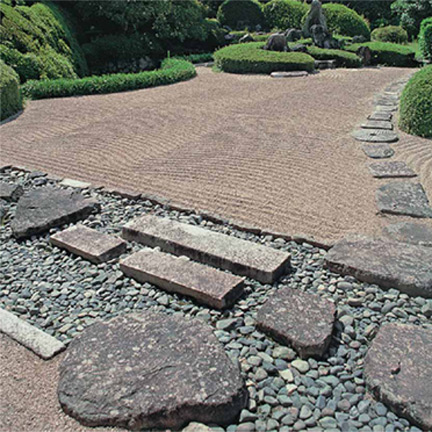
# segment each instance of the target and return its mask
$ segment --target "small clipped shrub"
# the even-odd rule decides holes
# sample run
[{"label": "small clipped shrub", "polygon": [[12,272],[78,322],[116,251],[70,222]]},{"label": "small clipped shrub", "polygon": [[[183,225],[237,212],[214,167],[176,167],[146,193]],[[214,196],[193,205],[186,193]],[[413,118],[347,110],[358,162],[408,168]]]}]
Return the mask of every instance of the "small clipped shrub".
[{"label": "small clipped shrub", "polygon": [[345,36],[363,36],[368,40],[370,40],[370,30],[368,25],[364,18],[363,18],[355,11],[341,4],[329,3],[323,5],[323,10],[327,21],[327,25],[330,31]]},{"label": "small clipped shrub", "polygon": [[184,60],[171,58],[163,61],[160,69],[151,71],[146,71],[134,74],[117,74],[87,77],[79,79],[64,79],[33,81],[29,81],[22,86],[23,93],[27,96],[33,99],[40,99],[47,98],[110,93],[126,91],[171,84],[177,82],[187,80],[193,78],[196,74],[195,68],[191,63]]},{"label": "small clipped shrub", "polygon": [[377,28],[371,32],[371,39],[374,41],[384,42],[388,42],[402,44],[406,44],[408,41],[408,33],[402,27],[398,26],[387,26],[385,27]]},{"label": "small clipped shrub", "polygon": [[262,26],[264,23],[264,17],[261,5],[257,0],[226,0],[219,8],[217,14],[217,19],[222,25],[226,25],[234,29],[243,29],[246,27],[254,28],[258,24]]},{"label": "small clipped shrub", "polygon": [[357,68],[362,67],[362,61],[360,57],[353,53],[341,50],[329,49],[325,49],[319,48],[315,46],[310,46],[306,48],[308,52],[315,60],[336,60],[336,67]]},{"label": "small clipped shrub", "polygon": [[16,72],[10,67],[0,60],[0,120],[3,120],[19,112],[23,107],[22,99],[19,87],[19,78]]},{"label": "small clipped shrub", "polygon": [[405,132],[423,137],[432,138],[432,64],[423,68],[412,77],[404,89],[401,97],[400,106],[400,110],[399,127]]},{"label": "small clipped shrub", "polygon": [[422,57],[426,60],[432,61],[432,17],[423,20],[420,27],[420,31],[418,40],[419,44],[419,49]]},{"label": "small clipped shrub", "polygon": [[302,19],[308,11],[308,6],[304,3],[302,3],[297,0],[272,0],[264,5],[263,10],[267,25],[271,28],[277,28],[283,30],[291,28],[301,28]]},{"label": "small clipped shrub", "polygon": [[371,52],[371,65],[379,65],[403,67],[413,67],[417,66],[415,59],[415,51],[408,46],[382,42],[366,42],[368,43],[354,44],[350,45],[345,49],[355,53],[361,46],[367,46]]},{"label": "small clipped shrub", "polygon": [[264,43],[260,42],[247,43],[227,46],[215,52],[214,55],[216,66],[225,72],[242,74],[253,73],[261,73],[268,74],[275,71],[295,71],[302,70],[310,72],[314,71],[314,59],[309,55],[305,53],[291,52],[279,52],[263,50]]}]

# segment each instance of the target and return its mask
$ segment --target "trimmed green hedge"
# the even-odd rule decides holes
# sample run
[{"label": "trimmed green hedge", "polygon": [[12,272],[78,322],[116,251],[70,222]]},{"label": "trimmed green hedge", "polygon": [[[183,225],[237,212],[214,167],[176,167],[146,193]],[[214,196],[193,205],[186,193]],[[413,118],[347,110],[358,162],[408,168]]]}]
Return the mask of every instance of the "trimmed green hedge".
[{"label": "trimmed green hedge", "polygon": [[13,69],[0,60],[0,120],[3,120],[19,112],[23,107],[22,99],[19,87],[19,77]]},{"label": "trimmed green hedge", "polygon": [[421,54],[424,59],[432,61],[432,17],[423,20],[420,27],[419,38],[418,37],[419,45],[419,49]]},{"label": "trimmed green hedge", "polygon": [[306,53],[286,52],[288,53],[263,50],[264,43],[260,42],[247,43],[227,46],[215,52],[214,55],[216,66],[225,72],[245,74],[250,73],[263,73],[268,74],[275,71],[289,71],[304,70],[310,72],[314,71],[314,59]]},{"label": "trimmed green hedge", "polygon": [[432,64],[425,67],[415,74],[410,80],[403,91],[400,103],[400,110],[399,127],[404,131],[408,133],[424,137],[432,138]]},{"label": "trimmed green hedge", "polygon": [[323,5],[323,10],[327,21],[327,25],[330,31],[345,36],[359,36],[361,35],[365,37],[369,40],[370,38],[370,31],[368,23],[355,11],[341,4],[329,3]]},{"label": "trimmed green hedge", "polygon": [[254,27],[259,24],[260,25],[264,25],[264,17],[261,5],[257,0],[227,0],[220,5],[217,14],[217,19],[222,25],[226,25],[234,29],[243,29],[246,27]]},{"label": "trimmed green hedge", "polygon": [[345,51],[332,49],[322,49],[315,46],[308,46],[307,49],[308,53],[315,59],[320,60],[336,60],[336,67],[357,68],[362,67],[362,61],[360,57],[353,53]]},{"label": "trimmed green hedge", "polygon": [[213,57],[213,53],[201,53],[197,54],[192,54],[173,57],[173,58],[180,59],[190,62],[194,64],[201,63],[213,62],[214,58]]},{"label": "trimmed green hedge", "polygon": [[80,79],[65,79],[34,81],[29,81],[23,85],[23,91],[25,95],[33,99],[37,99],[83,95],[99,94],[119,92],[140,89],[175,83],[193,78],[196,74],[195,68],[191,63],[184,60],[174,59],[165,59],[160,69],[133,74],[117,74],[97,76],[93,76]]},{"label": "trimmed green hedge", "polygon": [[398,26],[385,26],[387,27],[382,27],[374,29],[371,34],[371,38],[373,41],[388,42],[402,44],[406,44],[408,41],[408,33],[402,27]]},{"label": "trimmed green hedge", "polygon": [[365,46],[369,47],[372,55],[371,62],[372,65],[380,65],[404,67],[413,67],[417,66],[415,59],[415,51],[411,48],[407,46],[390,43],[380,42],[366,42],[368,43],[352,44],[345,49],[352,52],[356,52],[360,47]]},{"label": "trimmed green hedge", "polygon": [[265,4],[263,10],[267,25],[271,28],[277,28],[281,30],[286,30],[290,28],[301,28],[302,20],[309,9],[307,5],[296,0],[272,0]]}]

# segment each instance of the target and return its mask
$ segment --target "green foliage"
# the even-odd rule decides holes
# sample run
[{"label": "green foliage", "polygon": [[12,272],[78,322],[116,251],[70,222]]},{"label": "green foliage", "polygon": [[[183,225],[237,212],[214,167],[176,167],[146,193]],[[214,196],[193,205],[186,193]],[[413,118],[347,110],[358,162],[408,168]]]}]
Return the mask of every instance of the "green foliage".
[{"label": "green foliage", "polygon": [[423,68],[412,77],[404,89],[401,97],[400,106],[400,110],[399,127],[406,132],[412,134],[424,137],[432,138],[432,65]]},{"label": "green foliage", "polygon": [[192,54],[175,57],[175,58],[184,60],[193,63],[193,64],[202,63],[212,62],[214,59],[213,57],[213,53],[203,53],[199,54]]},{"label": "green foliage", "polygon": [[304,70],[310,72],[314,70],[314,59],[309,55],[304,53],[286,52],[288,53],[263,50],[264,43],[260,42],[251,42],[253,43],[238,44],[225,47],[215,52],[214,56],[217,67],[226,72],[243,74],[248,73],[264,73],[268,74],[274,71],[289,71]]},{"label": "green foliage", "polygon": [[418,35],[421,23],[424,19],[432,16],[432,0],[396,0],[392,6],[392,10],[398,17],[400,21],[400,25],[406,30],[411,38],[415,38]]},{"label": "green foliage", "polygon": [[219,22],[215,19],[208,19],[208,17],[205,21],[207,36],[203,43],[204,49],[209,50],[214,50],[226,44],[225,39],[225,35],[229,32],[222,28]]},{"label": "green foliage", "polygon": [[343,5],[330,3],[323,5],[323,10],[327,21],[327,25],[330,31],[340,35],[351,36],[363,36],[370,40],[370,30],[367,22],[355,11]]},{"label": "green foliage", "polygon": [[371,38],[373,41],[388,42],[400,44],[406,44],[408,41],[408,34],[405,29],[400,26],[389,26],[385,27],[377,28],[371,33]]},{"label": "green foliage", "polygon": [[178,59],[166,59],[162,64],[160,69],[152,71],[147,71],[134,74],[118,74],[98,76],[94,76],[78,79],[65,79],[34,81],[28,81],[23,87],[23,91],[25,95],[34,99],[41,99],[46,98],[109,93],[140,89],[175,83],[193,78],[196,74],[194,66],[190,63],[186,61]]},{"label": "green foliage", "polygon": [[10,48],[0,44],[0,59],[6,64],[13,68],[19,76],[22,83],[30,79],[39,79],[41,74],[42,66],[41,62],[39,57],[32,53],[23,54],[16,49]]},{"label": "green foliage", "polygon": [[315,59],[320,60],[336,60],[336,67],[358,68],[362,66],[362,61],[360,57],[353,53],[341,50],[329,49],[322,49],[315,46],[309,46],[307,49],[308,53]]},{"label": "green foliage", "polygon": [[419,39],[418,37],[420,53],[422,57],[427,60],[432,60],[432,16],[422,21],[420,28]]},{"label": "green foliage", "polygon": [[308,11],[308,7],[307,5],[296,0],[273,0],[263,6],[263,10],[267,25],[271,28],[277,28],[283,30],[294,28],[300,29],[301,27],[302,19]]},{"label": "green foliage", "polygon": [[20,111],[23,107],[22,99],[19,87],[19,78],[13,69],[0,60],[0,120],[3,120]]},{"label": "green foliage", "polygon": [[261,5],[257,0],[244,0],[240,1],[236,0],[226,0],[219,8],[217,14],[217,19],[222,25],[226,25],[234,29],[243,29],[246,27],[252,28],[259,24],[261,27],[264,23],[264,17]]},{"label": "green foliage", "polygon": [[358,49],[363,46],[367,46],[371,51],[372,56],[371,61],[371,65],[380,65],[404,67],[413,67],[417,65],[414,60],[415,56],[415,51],[411,48],[407,46],[390,43],[380,42],[366,42],[368,43],[354,44],[349,46],[345,49],[352,52],[357,52]]}]

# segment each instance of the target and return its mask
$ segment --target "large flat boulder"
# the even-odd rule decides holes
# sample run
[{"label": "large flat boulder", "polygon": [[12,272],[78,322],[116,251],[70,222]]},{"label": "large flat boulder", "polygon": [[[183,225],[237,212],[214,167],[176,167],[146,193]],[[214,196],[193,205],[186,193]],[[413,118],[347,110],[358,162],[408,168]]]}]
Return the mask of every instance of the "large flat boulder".
[{"label": "large flat boulder", "polygon": [[22,186],[20,185],[3,182],[0,182],[0,200],[9,201],[16,201],[23,193],[24,192]]},{"label": "large flat boulder", "polygon": [[89,199],[77,192],[51,187],[44,187],[31,190],[23,195],[18,202],[15,217],[11,225],[13,233],[17,238],[23,238],[44,232],[54,227],[79,220],[86,217],[93,212],[101,210],[98,202],[92,199]]},{"label": "large flat boulder", "polygon": [[351,275],[362,281],[377,284],[384,288],[394,288],[413,296],[432,297],[432,249],[428,247],[396,242],[391,242],[381,239],[375,239],[361,236],[357,236],[339,241],[334,246],[326,255],[325,264],[331,271],[344,275]]},{"label": "large flat boulder", "polygon": [[378,332],[370,347],[365,359],[364,372],[366,383],[371,392],[398,414],[407,418],[425,431],[432,431],[432,331],[418,326],[392,323],[383,325]]},{"label": "large flat boulder", "polygon": [[257,319],[257,326],[264,332],[283,344],[292,346],[302,358],[323,356],[330,343],[335,319],[335,305],[319,296],[285,288],[278,291],[268,299],[258,312]]},{"label": "large flat boulder", "polygon": [[106,322],[101,322],[89,327],[70,344],[60,368],[60,379],[58,389],[58,397],[63,410],[86,426],[118,426],[135,430],[160,428],[179,429],[192,421],[201,423],[227,425],[235,421],[241,410],[247,404],[247,392],[238,367],[226,355],[223,348],[214,335],[211,327],[198,320],[191,320],[178,316],[145,312],[118,317]]},{"label": "large flat boulder", "polygon": [[415,223],[409,222],[401,222],[386,226],[383,230],[383,235],[388,238],[395,241],[417,245],[426,246],[432,247],[432,227],[422,224]]},{"label": "large flat boulder", "polygon": [[369,165],[369,169],[373,176],[373,177],[380,178],[408,177],[415,177],[416,173],[404,162],[400,161],[385,161],[373,163]]}]

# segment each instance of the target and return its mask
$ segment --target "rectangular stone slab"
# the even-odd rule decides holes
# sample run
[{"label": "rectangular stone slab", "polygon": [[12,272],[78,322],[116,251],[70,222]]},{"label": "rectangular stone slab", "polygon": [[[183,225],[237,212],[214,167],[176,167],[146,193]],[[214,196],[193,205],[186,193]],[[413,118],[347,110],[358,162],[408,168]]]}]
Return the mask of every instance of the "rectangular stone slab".
[{"label": "rectangular stone slab", "polygon": [[77,225],[55,234],[50,237],[50,242],[54,245],[65,249],[94,263],[101,263],[117,257],[126,250],[126,242],[117,237],[108,235],[82,225]]},{"label": "rectangular stone slab", "polygon": [[368,116],[368,119],[374,121],[389,121],[391,120],[393,115],[392,114],[388,112],[377,111],[372,114]]},{"label": "rectangular stone slab", "polygon": [[151,247],[160,247],[163,251],[177,255],[184,255],[194,260],[238,274],[252,278],[264,283],[272,283],[288,270],[290,263],[290,254],[268,247],[191,225],[151,215],[145,215],[129,223],[123,227],[122,235],[125,239],[138,242]]},{"label": "rectangular stone slab", "polygon": [[382,161],[384,162],[373,163],[369,165],[369,169],[374,177],[379,178],[384,178],[407,177],[415,177],[416,175],[414,171],[404,162],[400,161]]},{"label": "rectangular stone slab", "polygon": [[167,291],[182,294],[192,297],[198,301],[214,308],[221,309],[232,305],[243,292],[244,278],[226,273],[190,260],[186,257],[177,257],[152,249],[146,248],[120,261],[120,268],[126,275],[142,282],[148,282],[158,286]]},{"label": "rectangular stone slab", "polygon": [[361,128],[366,129],[379,129],[392,130],[393,126],[391,122],[389,121],[384,121],[368,120],[368,121],[361,124]]}]

